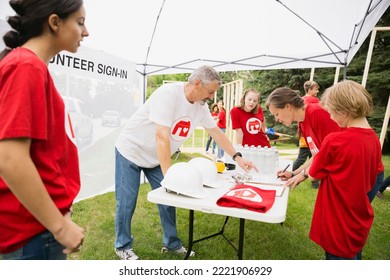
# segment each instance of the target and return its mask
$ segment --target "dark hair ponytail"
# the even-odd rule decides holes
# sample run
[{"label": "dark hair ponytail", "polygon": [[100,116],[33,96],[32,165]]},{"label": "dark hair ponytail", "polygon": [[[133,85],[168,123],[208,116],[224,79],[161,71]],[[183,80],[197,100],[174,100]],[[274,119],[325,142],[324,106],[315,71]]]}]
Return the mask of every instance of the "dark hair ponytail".
[{"label": "dark hair ponytail", "polygon": [[2,37],[6,47],[0,54],[0,60],[6,56],[11,50],[22,45],[32,38],[41,35],[43,31],[44,25],[50,15],[57,14],[60,18],[65,19],[71,14],[77,11],[83,4],[83,0],[10,0],[9,3],[12,8],[16,13],[16,15],[8,17],[7,22],[11,26],[12,30],[9,31]]},{"label": "dark hair ponytail", "polygon": [[297,91],[292,90],[291,88],[285,87],[280,87],[275,89],[275,90],[271,92],[266,101],[266,108],[268,109],[271,104],[275,107],[281,109],[283,109],[287,104],[291,104],[293,106],[297,108],[301,108],[304,107],[304,102],[303,100]]}]

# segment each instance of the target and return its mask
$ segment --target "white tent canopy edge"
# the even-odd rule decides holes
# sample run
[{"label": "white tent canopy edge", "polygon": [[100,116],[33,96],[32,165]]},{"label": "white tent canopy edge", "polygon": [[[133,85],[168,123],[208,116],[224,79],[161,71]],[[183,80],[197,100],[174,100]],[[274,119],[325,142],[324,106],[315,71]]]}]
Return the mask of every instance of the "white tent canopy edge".
[{"label": "white tent canopy edge", "polygon": [[[209,64],[221,72],[228,71],[336,67],[346,67],[390,4],[390,0],[242,0],[131,0],[83,0],[88,15],[86,23],[91,35],[83,41],[83,45],[106,52],[136,63],[137,71],[143,75],[191,72],[201,65]],[[0,19],[14,14],[7,1],[3,0],[0,4]]]},{"label": "white tent canopy edge", "polygon": [[[129,11],[135,11],[142,19],[143,24],[142,32],[150,36],[134,37],[135,42],[142,51],[131,54],[139,72],[144,75],[189,72],[204,64],[211,65],[219,71],[256,70],[299,68],[346,67],[383,14],[389,6],[390,0],[331,0],[327,1],[317,0],[308,1],[302,0],[266,0],[262,1],[248,0],[237,1],[233,0],[198,0],[195,5],[188,8],[192,1],[180,0],[157,0],[149,2],[148,9],[143,10],[138,0],[125,4]],[[132,19],[127,19],[126,31],[134,35],[140,27],[132,23]],[[130,53],[135,48],[129,47]]]}]

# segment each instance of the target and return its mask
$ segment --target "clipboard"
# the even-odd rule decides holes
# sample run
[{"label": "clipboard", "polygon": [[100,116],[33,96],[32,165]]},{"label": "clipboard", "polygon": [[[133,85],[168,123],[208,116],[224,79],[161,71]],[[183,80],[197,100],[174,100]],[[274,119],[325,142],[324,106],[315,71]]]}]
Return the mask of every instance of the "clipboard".
[{"label": "clipboard", "polygon": [[276,192],[275,196],[278,197],[282,197],[286,188],[283,183],[277,183],[259,182],[248,182],[245,184],[249,185],[263,189],[268,190],[275,190]]}]

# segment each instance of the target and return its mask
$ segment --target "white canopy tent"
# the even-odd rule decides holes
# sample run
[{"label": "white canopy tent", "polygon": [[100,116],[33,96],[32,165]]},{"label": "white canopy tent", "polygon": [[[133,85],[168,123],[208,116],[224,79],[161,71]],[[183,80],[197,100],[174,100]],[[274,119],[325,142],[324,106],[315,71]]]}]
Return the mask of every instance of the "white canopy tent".
[{"label": "white canopy tent", "polygon": [[[336,76],[342,66],[346,77],[346,68],[390,4],[390,0],[227,0],[134,0],[130,1],[120,0],[111,0],[106,8],[107,14],[103,18],[110,18],[109,9],[115,9],[115,21],[102,21],[97,13],[103,4],[98,0],[85,0],[91,34],[95,32],[90,28],[100,28],[95,36],[103,36],[103,30],[108,30],[104,34],[107,43],[99,46],[110,52],[125,50],[121,55],[135,62],[137,71],[143,75],[146,87],[146,75],[191,72],[198,67],[205,64],[211,65],[219,71],[254,70],[336,67]],[[121,31],[121,39],[118,38],[118,33],[104,26],[107,22],[114,23],[117,29]],[[366,66],[364,82],[367,78],[369,65]],[[386,128],[383,128],[381,138],[382,145]],[[93,44],[94,40],[92,36],[85,41]],[[112,42],[121,42],[119,45]]]},{"label": "white canopy tent", "polygon": [[[199,0],[195,1],[185,0],[113,0],[109,1],[85,0],[87,12],[87,22],[92,36],[86,40],[86,44],[93,44],[101,37],[105,36],[105,43],[98,45],[104,50],[129,59],[137,63],[137,69],[142,75],[189,72],[204,64],[211,65],[219,71],[254,70],[293,68],[346,67],[390,4],[389,0],[242,0]],[[96,14],[102,9],[101,5],[105,6],[105,15]],[[111,23],[116,29],[106,27]]]},{"label": "white canopy tent", "polygon": [[[86,23],[91,35],[82,44],[92,48],[101,50],[136,63],[138,72],[144,75],[191,72],[202,64],[213,65],[218,71],[257,70],[293,68],[346,67],[390,4],[390,0],[232,0],[109,0],[83,0],[87,13]],[[8,5],[8,0],[0,0],[0,18],[15,14]]]}]

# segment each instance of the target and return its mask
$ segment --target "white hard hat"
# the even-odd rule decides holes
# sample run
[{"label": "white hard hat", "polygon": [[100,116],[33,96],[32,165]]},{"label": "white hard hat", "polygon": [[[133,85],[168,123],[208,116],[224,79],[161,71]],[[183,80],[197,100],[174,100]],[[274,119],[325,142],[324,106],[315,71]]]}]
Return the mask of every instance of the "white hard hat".
[{"label": "white hard hat", "polygon": [[161,185],[170,191],[183,195],[196,198],[203,198],[209,195],[209,192],[203,188],[202,177],[201,173],[194,166],[189,164],[185,162],[180,162],[175,164],[174,164],[168,169],[166,174],[164,178],[161,182]]},{"label": "white hard hat", "polygon": [[203,181],[203,185],[214,188],[227,187],[229,187],[233,185],[232,183],[224,180],[218,177],[217,167],[216,166],[214,162],[206,158],[202,157],[198,157],[191,159],[188,163],[196,167],[200,172],[202,176]]}]

